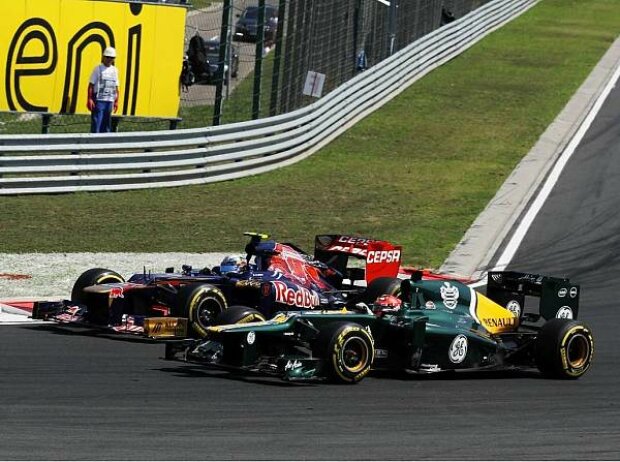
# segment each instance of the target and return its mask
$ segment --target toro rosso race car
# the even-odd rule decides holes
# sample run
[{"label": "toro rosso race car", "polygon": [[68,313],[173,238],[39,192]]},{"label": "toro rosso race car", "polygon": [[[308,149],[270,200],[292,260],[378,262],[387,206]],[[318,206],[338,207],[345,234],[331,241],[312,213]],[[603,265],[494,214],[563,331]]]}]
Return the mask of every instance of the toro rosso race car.
[{"label": "toro rosso race car", "polygon": [[[401,249],[387,242],[343,235],[321,235],[315,237],[315,255],[310,256],[293,244],[277,242],[257,233],[244,233],[251,238],[245,249],[245,257],[226,258],[219,267],[193,270],[191,266],[183,266],[182,273],[175,273],[173,267],[160,274],[143,272],[132,275],[127,281],[118,273],[109,269],[95,268],[84,272],[74,283],[70,301],[35,303],[33,317],[67,323],[75,323],[101,327],[121,333],[143,333],[144,320],[151,317],[173,316],[187,318],[191,336],[204,337],[209,326],[231,306],[241,305],[256,309],[256,319],[266,319],[281,311],[323,309],[341,309],[356,303],[373,301],[380,293],[389,293],[398,289],[399,281],[393,279],[400,269]],[[426,277],[440,277],[426,271]],[[366,288],[359,285],[360,281],[366,282]]]},{"label": "toro rosso race car", "polygon": [[[458,281],[421,280],[419,274],[398,282],[399,290],[390,295],[381,296],[368,306],[361,303],[352,309],[348,307],[340,311],[301,311],[279,313],[269,321],[251,322],[256,311],[248,307],[229,308],[227,319],[231,324],[208,327],[206,337],[199,340],[177,338],[184,327],[184,319],[164,318],[148,320],[145,335],[155,339],[166,339],[166,359],[174,359],[232,371],[273,375],[288,380],[330,379],[341,383],[356,383],[363,379],[371,369],[401,371],[412,374],[427,374],[447,371],[516,370],[537,369],[548,378],[579,379],[590,367],[593,355],[593,338],[589,327],[575,320],[579,310],[579,286],[563,279],[513,272],[493,272],[488,275],[487,296]],[[523,306],[527,295],[529,301],[538,299],[538,306],[532,310]]]}]

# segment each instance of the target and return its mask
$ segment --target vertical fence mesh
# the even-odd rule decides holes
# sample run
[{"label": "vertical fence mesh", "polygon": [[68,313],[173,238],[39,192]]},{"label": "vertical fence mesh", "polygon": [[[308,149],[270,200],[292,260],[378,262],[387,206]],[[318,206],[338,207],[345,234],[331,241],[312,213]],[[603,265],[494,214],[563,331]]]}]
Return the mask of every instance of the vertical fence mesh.
[{"label": "vertical fence mesh", "polygon": [[[419,38],[483,5],[491,0],[391,0],[324,0],[196,0],[188,5],[184,46],[187,62],[180,75],[181,94],[178,120],[158,120],[139,118],[118,119],[118,131],[149,130],[202,127],[218,123],[229,123],[285,113],[309,105],[366,69],[378,65],[393,52],[400,50]],[[46,116],[33,113],[2,113],[0,117],[0,134],[19,133],[38,133],[89,132],[89,117],[67,114]],[[258,6],[264,4],[262,35],[257,19]],[[221,32],[225,32],[225,39],[220,41]],[[223,25],[222,18],[230,18]]]}]

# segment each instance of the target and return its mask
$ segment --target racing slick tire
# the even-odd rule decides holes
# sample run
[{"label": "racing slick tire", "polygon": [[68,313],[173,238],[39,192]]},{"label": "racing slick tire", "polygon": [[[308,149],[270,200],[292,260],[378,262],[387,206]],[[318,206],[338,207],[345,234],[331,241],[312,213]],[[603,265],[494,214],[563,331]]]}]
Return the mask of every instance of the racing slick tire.
[{"label": "racing slick tire", "polygon": [[100,268],[93,268],[82,273],[74,283],[71,294],[71,301],[78,304],[86,305],[88,312],[88,321],[92,323],[104,325],[108,323],[109,313],[109,300],[107,295],[95,294],[84,292],[85,288],[93,285],[109,283],[121,283],[125,282],[124,278],[116,272],[108,269]]},{"label": "racing slick tire", "polygon": [[253,322],[265,321],[266,319],[264,315],[255,309],[244,306],[232,306],[227,309],[218,315],[215,321],[215,325],[236,324],[243,324]]},{"label": "racing slick tire", "polygon": [[334,382],[351,384],[359,382],[369,373],[374,359],[374,342],[370,332],[357,323],[343,322],[337,322],[328,325],[320,332],[313,346],[313,355],[323,359],[324,363],[324,372],[328,379]]},{"label": "racing slick tire", "polygon": [[549,378],[564,379],[577,379],[586,373],[590,368],[594,350],[594,343],[591,331],[587,326],[574,320],[564,319],[552,319],[543,325],[536,341],[536,364],[541,373]]},{"label": "racing slick tire", "polygon": [[364,293],[364,302],[368,304],[374,303],[377,298],[385,294],[400,297],[401,293],[401,286],[402,280],[397,278],[387,277],[380,277],[371,281]]},{"label": "racing slick tire", "polygon": [[208,284],[188,284],[180,288],[177,297],[177,305],[174,313],[179,316],[188,318],[188,322],[192,336],[199,338],[203,338],[207,332],[207,327],[214,325],[216,318],[228,308],[227,300],[221,291],[215,286]]}]

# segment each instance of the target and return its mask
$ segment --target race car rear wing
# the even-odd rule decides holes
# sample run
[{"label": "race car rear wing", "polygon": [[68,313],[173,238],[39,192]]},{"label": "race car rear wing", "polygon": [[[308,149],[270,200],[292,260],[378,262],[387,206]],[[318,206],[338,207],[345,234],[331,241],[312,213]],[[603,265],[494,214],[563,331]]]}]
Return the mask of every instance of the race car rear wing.
[{"label": "race car rear wing", "polygon": [[[341,235],[316,235],[315,239],[314,258],[335,269],[347,278],[353,280],[365,279],[367,284],[378,277],[396,277],[399,271],[401,260],[402,248],[386,241],[372,239],[355,236]],[[348,267],[349,257],[365,260],[365,268]]]},{"label": "race car rear wing", "polygon": [[518,309],[520,317],[523,313],[526,295],[539,298],[539,315],[546,319],[559,318],[577,318],[579,309],[579,303],[580,285],[572,284],[568,278],[560,278],[510,271],[490,271],[488,275],[487,288],[487,295],[490,299],[514,312]]},{"label": "race car rear wing", "polygon": [[326,258],[332,257],[336,255],[352,256],[359,259],[365,259],[370,245],[376,244],[381,245],[393,245],[387,241],[378,240],[356,236],[344,235],[316,235],[314,248],[315,254],[315,259],[322,261]]}]

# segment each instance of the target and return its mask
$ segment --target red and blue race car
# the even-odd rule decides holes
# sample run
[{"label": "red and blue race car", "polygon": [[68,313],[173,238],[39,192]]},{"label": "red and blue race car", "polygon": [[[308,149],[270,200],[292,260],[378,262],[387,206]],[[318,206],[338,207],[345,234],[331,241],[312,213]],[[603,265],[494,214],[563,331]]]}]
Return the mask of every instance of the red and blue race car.
[{"label": "red and blue race car", "polygon": [[[244,233],[250,237],[243,257],[227,257],[218,267],[195,270],[189,266],[183,266],[181,273],[175,273],[173,268],[168,268],[165,273],[135,273],[127,281],[118,273],[109,269],[93,268],[83,273],[75,282],[70,301],[34,303],[33,318],[54,320],[59,322],[95,326],[121,333],[143,333],[145,318],[168,316],[187,318],[191,335],[202,338],[210,325],[238,322],[230,316],[238,316],[239,310],[227,311],[230,306],[242,306],[256,309],[261,314],[245,321],[267,319],[279,311],[318,309],[329,310],[351,307],[359,303],[372,303],[382,294],[396,294],[400,289],[399,280],[395,279],[401,269],[401,248],[385,241],[344,235],[319,235],[315,237],[314,256],[309,255],[294,244],[277,242],[266,235],[255,233]],[[432,279],[444,277],[425,270],[422,277]]]}]

